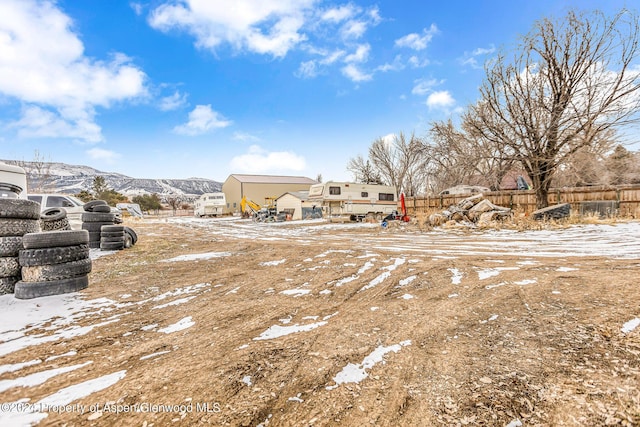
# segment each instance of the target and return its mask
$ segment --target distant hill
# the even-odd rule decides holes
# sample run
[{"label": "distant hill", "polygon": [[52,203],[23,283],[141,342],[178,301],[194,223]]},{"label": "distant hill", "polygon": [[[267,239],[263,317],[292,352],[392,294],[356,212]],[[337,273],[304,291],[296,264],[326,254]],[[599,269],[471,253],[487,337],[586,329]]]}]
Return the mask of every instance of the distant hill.
[{"label": "distant hill", "polygon": [[159,196],[180,195],[188,199],[194,199],[204,193],[221,191],[222,183],[213,180],[201,178],[177,179],[144,179],[132,178],[122,174],[100,171],[91,167],[74,165],[56,162],[36,162],[5,160],[0,160],[5,163],[19,165],[27,171],[29,189],[33,192],[56,192],[68,194],[76,194],[83,190],[91,191],[95,176],[100,176],[104,178],[107,185],[111,188],[129,197],[147,194],[158,194]]}]

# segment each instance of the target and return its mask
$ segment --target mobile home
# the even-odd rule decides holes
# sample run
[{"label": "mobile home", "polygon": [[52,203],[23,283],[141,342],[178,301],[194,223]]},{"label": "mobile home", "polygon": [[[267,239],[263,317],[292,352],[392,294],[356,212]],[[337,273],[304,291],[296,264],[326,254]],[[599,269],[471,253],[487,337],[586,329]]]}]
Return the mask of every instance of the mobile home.
[{"label": "mobile home", "polygon": [[215,216],[222,215],[226,206],[225,194],[221,192],[214,193],[206,193],[201,195],[200,198],[196,200],[194,210],[194,215],[199,217],[210,216]]},{"label": "mobile home", "polygon": [[360,221],[367,216],[371,216],[380,219],[396,210],[397,210],[397,192],[395,186],[330,181],[325,183],[311,185],[309,192],[309,201],[316,203],[316,207],[321,208],[325,216],[331,217],[339,216],[348,218],[353,221]]}]

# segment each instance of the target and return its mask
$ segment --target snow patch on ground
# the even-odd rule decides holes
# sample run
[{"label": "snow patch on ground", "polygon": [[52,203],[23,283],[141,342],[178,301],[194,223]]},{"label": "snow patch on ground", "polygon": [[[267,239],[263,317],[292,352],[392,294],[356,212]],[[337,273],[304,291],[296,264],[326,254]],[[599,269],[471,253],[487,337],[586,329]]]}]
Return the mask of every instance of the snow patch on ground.
[{"label": "snow patch on ground", "polygon": [[139,360],[145,360],[159,356],[165,354],[170,353],[170,351],[168,350],[166,351],[162,351],[153,353],[148,355],[142,356],[141,356]]},{"label": "snow patch on ground", "polygon": [[391,272],[398,268],[399,266],[404,264],[407,261],[403,258],[395,258],[394,263],[388,266],[382,267],[381,270],[386,270],[360,289],[359,292],[367,290],[374,287],[378,285],[391,276]]},{"label": "snow patch on ground", "polygon": [[192,254],[182,255],[174,257],[169,259],[162,260],[159,262],[178,262],[189,261],[206,260],[216,258],[231,256],[232,254],[229,252],[207,252],[209,253]]},{"label": "snow patch on ground", "polygon": [[412,282],[418,277],[414,275],[413,275],[403,279],[401,279],[397,287],[400,288],[408,285]]},{"label": "snow patch on ground", "polygon": [[327,390],[331,390],[336,388],[340,385],[346,383],[358,383],[365,379],[368,375],[367,371],[374,367],[377,363],[384,362],[384,357],[387,353],[392,352],[397,353],[404,346],[411,345],[411,341],[407,340],[397,344],[385,347],[383,346],[378,346],[373,352],[366,356],[360,364],[348,363],[333,379],[336,385],[326,387]]},{"label": "snow patch on ground", "polygon": [[270,327],[259,336],[252,339],[256,341],[261,340],[267,340],[277,338],[291,334],[300,332],[304,332],[312,330],[324,325],[329,322],[323,321],[319,322],[311,323],[312,324],[301,325],[295,324],[291,326],[286,326],[274,325]]},{"label": "snow patch on ground", "polygon": [[259,263],[260,266],[276,266],[282,264],[286,262],[286,259],[281,259],[283,260],[278,260],[263,262]]},{"label": "snow patch on ground", "polygon": [[10,380],[0,380],[0,393],[12,388],[19,387],[33,387],[42,384],[52,377],[78,369],[92,363],[91,361],[70,366],[52,369],[34,373],[26,376]]},{"label": "snow patch on ground", "polygon": [[188,316],[169,326],[157,330],[160,332],[167,334],[175,332],[186,329],[194,325],[196,323],[192,320],[192,316]]},{"label": "snow patch on ground", "polygon": [[635,318],[625,323],[624,324],[621,330],[622,332],[626,334],[631,332],[640,325],[640,318]]},{"label": "snow patch on ground", "polygon": [[[38,423],[48,416],[48,411],[68,405],[75,401],[107,388],[124,378],[126,374],[126,370],[121,370],[108,375],[85,381],[62,389],[29,406],[30,410],[25,410],[26,406],[19,406],[29,401],[26,398],[9,404],[10,411],[0,411],[0,425],[16,427],[30,426]],[[81,405],[74,409],[80,413],[89,411],[87,408]]]},{"label": "snow patch on ground", "polygon": [[456,285],[460,284],[463,277],[463,273],[461,272],[456,268],[450,268],[448,269],[452,274],[452,285]]}]

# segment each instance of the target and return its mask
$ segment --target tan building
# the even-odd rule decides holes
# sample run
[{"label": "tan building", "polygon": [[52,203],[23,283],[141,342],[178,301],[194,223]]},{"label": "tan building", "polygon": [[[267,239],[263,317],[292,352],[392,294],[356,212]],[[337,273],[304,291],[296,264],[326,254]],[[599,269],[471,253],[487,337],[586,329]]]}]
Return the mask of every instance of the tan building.
[{"label": "tan building", "polygon": [[291,220],[296,220],[318,218],[322,218],[322,211],[321,206],[314,202],[309,201],[309,191],[299,191],[297,192],[288,192],[280,196],[276,201],[277,211],[280,212],[286,212],[291,215]]},{"label": "tan building", "polygon": [[269,202],[269,198],[273,203],[280,196],[287,192],[308,191],[311,185],[315,184],[318,182],[307,177],[295,176],[250,175],[236,174],[231,174],[222,185],[222,191],[225,195],[226,201],[226,213],[240,213],[241,209],[240,204],[243,196],[261,206]]}]

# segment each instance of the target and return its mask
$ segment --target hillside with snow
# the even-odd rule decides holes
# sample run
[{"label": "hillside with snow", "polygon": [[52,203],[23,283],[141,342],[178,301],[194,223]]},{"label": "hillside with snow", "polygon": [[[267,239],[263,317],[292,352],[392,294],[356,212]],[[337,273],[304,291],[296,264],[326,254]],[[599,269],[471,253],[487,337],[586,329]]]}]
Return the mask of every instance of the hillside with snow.
[{"label": "hillside with snow", "polygon": [[28,175],[29,188],[33,191],[66,193],[67,194],[75,194],[83,190],[91,190],[95,177],[100,176],[104,178],[107,186],[129,197],[147,194],[157,194],[161,196],[172,195],[180,195],[191,199],[205,193],[220,191],[222,183],[213,180],[202,178],[176,179],[147,179],[133,178],[122,174],[110,172],[104,172],[88,166],[80,165],[72,165],[56,162],[36,162],[5,160],[0,161],[10,164],[17,164],[25,169]]}]

